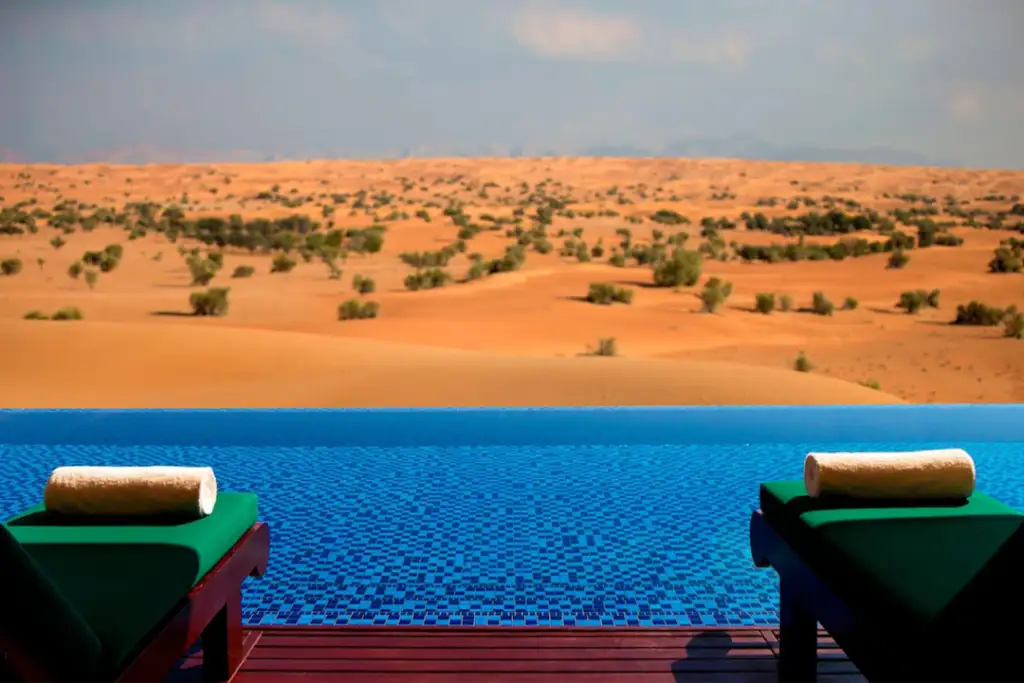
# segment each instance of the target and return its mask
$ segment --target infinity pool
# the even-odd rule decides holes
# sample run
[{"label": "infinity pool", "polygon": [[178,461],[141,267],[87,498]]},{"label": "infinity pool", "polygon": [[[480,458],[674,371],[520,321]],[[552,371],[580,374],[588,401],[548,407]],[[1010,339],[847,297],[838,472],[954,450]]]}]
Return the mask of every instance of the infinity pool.
[{"label": "infinity pool", "polygon": [[[61,464],[148,465],[213,465],[223,490],[254,490],[273,535],[270,568],[264,579],[246,583],[243,616],[248,624],[531,625],[733,625],[778,623],[774,573],[752,567],[746,529],[760,480],[801,477],[803,455],[812,450],[900,450],[960,446],[976,457],[980,489],[1024,510],[1024,406],[1002,407],[1003,412],[954,413],[853,409],[836,423],[814,409],[655,410],[497,411],[271,411],[0,413],[0,518],[38,502],[48,473]],[[791,439],[779,439],[779,431],[802,410],[808,424]],[[748,421],[772,419],[768,441],[757,441]],[[375,436],[359,430],[382,427],[383,414],[389,427]],[[998,417],[998,429],[977,424]],[[951,419],[970,419],[956,428]]]}]

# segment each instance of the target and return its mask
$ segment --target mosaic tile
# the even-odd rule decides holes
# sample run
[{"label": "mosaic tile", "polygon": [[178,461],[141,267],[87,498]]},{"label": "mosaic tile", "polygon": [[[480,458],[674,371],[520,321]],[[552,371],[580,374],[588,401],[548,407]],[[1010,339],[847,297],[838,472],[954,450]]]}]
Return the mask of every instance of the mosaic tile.
[{"label": "mosaic tile", "polygon": [[[5,518],[38,501],[50,470],[63,464],[214,466],[222,490],[249,490],[260,495],[261,517],[272,526],[272,552],[267,576],[246,583],[243,616],[247,624],[676,626],[683,625],[761,625],[778,623],[775,573],[754,568],[749,557],[748,522],[760,480],[801,477],[803,455],[810,450],[887,450],[944,447],[950,444],[793,444],[739,445],[571,446],[346,448],[1,446],[0,514]],[[979,488],[1024,510],[1024,444],[963,444],[978,460]]]}]

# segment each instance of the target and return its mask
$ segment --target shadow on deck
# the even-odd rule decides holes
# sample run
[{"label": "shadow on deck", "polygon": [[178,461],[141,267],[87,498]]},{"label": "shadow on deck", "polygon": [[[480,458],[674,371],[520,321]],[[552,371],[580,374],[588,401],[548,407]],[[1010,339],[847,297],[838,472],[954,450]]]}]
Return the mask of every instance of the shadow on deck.
[{"label": "shadow on deck", "polygon": [[[422,682],[485,683],[532,683],[585,681],[589,683],[762,682],[776,681],[777,629],[749,628],[618,628],[370,627],[280,626],[247,630],[247,643],[254,646],[233,681],[237,683],[288,682],[292,681],[402,683]],[[865,680],[823,630],[819,635],[819,680],[840,683]],[[201,650],[187,658],[168,681],[201,680]]]}]

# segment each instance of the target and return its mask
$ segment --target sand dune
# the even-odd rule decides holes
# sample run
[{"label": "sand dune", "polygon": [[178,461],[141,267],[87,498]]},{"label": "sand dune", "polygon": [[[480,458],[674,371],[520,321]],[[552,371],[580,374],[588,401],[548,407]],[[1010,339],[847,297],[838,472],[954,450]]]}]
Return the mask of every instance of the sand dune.
[{"label": "sand dune", "polygon": [[[912,210],[958,227],[962,221],[946,211],[949,202],[981,217],[1010,210],[1024,191],[1024,172],[680,159],[412,159],[395,162],[316,161],[263,164],[98,165],[86,166],[0,165],[0,205],[39,212],[37,233],[0,235],[0,260],[15,257],[24,262],[20,274],[0,278],[0,405],[427,405],[613,403],[794,403],[883,401],[1024,402],[1024,347],[995,327],[950,326],[957,306],[975,299],[994,306],[1024,305],[1024,280],[1020,274],[990,274],[986,265],[1001,240],[1022,235],[1008,230],[951,227],[965,242],[961,246],[914,249],[905,269],[887,269],[887,253],[835,261],[760,263],[705,258],[701,283],[714,276],[732,283],[732,295],[717,314],[702,313],[697,288],[654,288],[650,266],[614,267],[608,260],[625,226],[641,244],[653,237],[652,212],[667,207],[692,221],[686,226],[660,226],[667,234],[685,233],[693,250],[703,242],[701,220],[727,218],[739,224],[721,233],[722,240],[761,246],[795,239],[744,228],[743,211],[773,217],[828,211],[827,206],[891,215]],[[335,227],[356,228],[383,221],[388,229],[381,253],[350,255],[338,280],[315,258],[285,274],[270,274],[271,254],[227,248],[214,285],[231,287],[231,311],[224,319],[189,317],[190,276],[180,249],[200,245],[153,232],[131,239],[123,227],[76,228],[66,235],[46,222],[73,198],[83,213],[134,203],[183,206],[188,217],[275,218],[299,214]],[[413,270],[398,257],[407,251],[435,251],[454,242],[460,229],[441,212],[451,201],[463,206],[477,224],[523,212],[522,227],[530,227],[538,193],[569,198],[575,216],[556,215],[549,229],[552,252],[531,251],[520,270],[427,291],[407,291],[403,281]],[[806,306],[819,290],[838,305],[851,296],[860,306],[827,317],[796,312],[761,315],[752,310],[757,292],[791,296],[796,307]],[[496,259],[514,241],[507,223],[474,235],[446,267],[458,282],[468,272],[472,251]],[[372,320],[338,322],[337,306],[353,296],[353,275],[373,277],[382,315]],[[93,289],[66,273],[85,253],[115,244],[124,250],[115,270],[101,274]],[[632,305],[595,306],[582,299],[595,281],[632,289]],[[901,291],[941,289],[941,305],[909,316],[894,308]],[[603,243],[605,252],[588,264],[558,252],[573,233],[590,247]],[[85,322],[22,321],[30,310],[49,314],[66,305],[81,308]],[[618,358],[577,357],[603,337],[617,339]],[[813,362],[812,373],[795,373],[792,364],[801,351]],[[255,275],[239,280],[229,276],[240,264],[255,267]],[[835,243],[837,236],[808,236],[807,243]],[[891,396],[857,386],[876,383]]]},{"label": "sand dune", "polygon": [[795,372],[726,363],[580,357],[511,356],[287,332],[175,325],[82,322],[73,324],[3,321],[0,326],[5,351],[0,357],[0,374],[4,379],[4,405],[8,407],[115,407],[458,406],[740,404],[861,404],[902,402],[893,396],[839,380]]}]

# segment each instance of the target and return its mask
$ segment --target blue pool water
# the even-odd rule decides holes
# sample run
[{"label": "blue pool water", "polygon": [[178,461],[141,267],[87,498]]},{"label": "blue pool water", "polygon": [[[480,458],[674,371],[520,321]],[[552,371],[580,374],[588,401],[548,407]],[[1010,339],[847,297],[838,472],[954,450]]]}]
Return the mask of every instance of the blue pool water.
[{"label": "blue pool water", "polygon": [[735,443],[717,443],[707,435],[688,445],[513,444],[385,445],[148,445],[142,443],[106,445],[85,434],[82,445],[44,443],[0,445],[4,484],[0,489],[0,513],[4,518],[38,501],[49,471],[62,464],[145,465],[213,465],[223,490],[248,490],[260,494],[261,515],[272,527],[272,556],[266,577],[246,583],[243,616],[248,624],[730,625],[778,623],[775,572],[753,568],[749,555],[748,522],[760,480],[801,477],[803,456],[809,451],[890,450],[962,446],[976,458],[980,489],[1024,510],[1024,440],[998,442],[958,441]]}]

